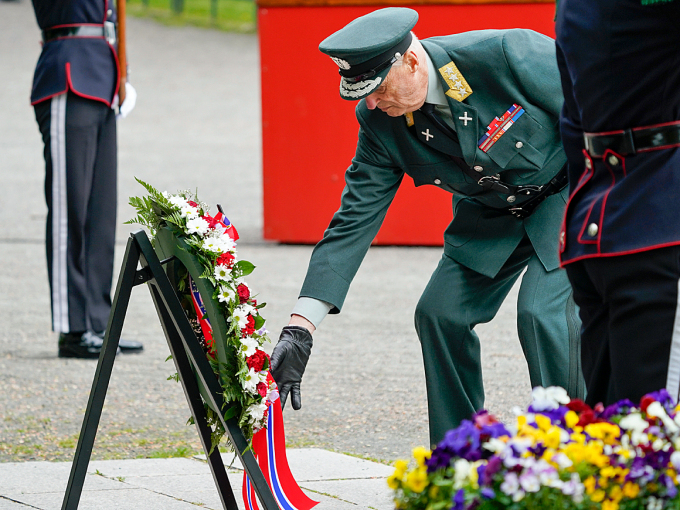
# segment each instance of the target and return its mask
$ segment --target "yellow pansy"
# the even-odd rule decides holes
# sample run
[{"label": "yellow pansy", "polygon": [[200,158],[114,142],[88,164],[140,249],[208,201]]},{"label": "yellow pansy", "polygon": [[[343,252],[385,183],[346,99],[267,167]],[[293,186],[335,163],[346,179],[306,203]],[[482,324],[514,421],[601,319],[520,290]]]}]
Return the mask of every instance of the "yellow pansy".
[{"label": "yellow pansy", "polygon": [[609,492],[609,498],[613,501],[618,503],[622,498],[623,496],[623,492],[620,486],[618,485],[614,485]]},{"label": "yellow pansy", "polygon": [[547,417],[541,414],[536,414],[535,417],[535,422],[539,429],[543,431],[547,431],[550,428],[551,424],[551,420]]},{"label": "yellow pansy", "polygon": [[583,483],[584,487],[585,487],[586,493],[590,495],[594,493],[596,484],[596,480],[593,476],[589,476]]},{"label": "yellow pansy", "polygon": [[632,482],[627,482],[623,487],[623,492],[624,496],[630,499],[632,499],[636,498],[639,493],[640,489],[640,487],[636,484]]},{"label": "yellow pansy", "polygon": [[590,495],[590,499],[594,502],[602,502],[604,499],[605,495],[605,491],[601,489],[597,489],[591,494]]},{"label": "yellow pansy", "polygon": [[408,473],[406,481],[406,486],[414,492],[422,492],[426,488],[428,484],[427,473],[424,468],[419,467]]},{"label": "yellow pansy", "polygon": [[617,425],[606,422],[601,422],[597,423],[592,423],[585,426],[585,432],[592,437],[603,440],[607,444],[615,444],[620,434],[620,429]]},{"label": "yellow pansy", "polygon": [[418,466],[424,466],[426,460],[430,458],[432,453],[431,450],[425,448],[420,446],[413,449],[413,455],[417,462]]},{"label": "yellow pansy", "polygon": [[602,510],[618,510],[619,506],[617,502],[609,500],[605,500],[602,504]]},{"label": "yellow pansy", "polygon": [[401,481],[401,477],[396,476],[396,474],[391,474],[393,475],[388,476],[387,481],[388,486],[392,489],[395,490],[399,488]]},{"label": "yellow pansy", "polygon": [[571,410],[564,415],[565,422],[568,428],[572,428],[578,423],[579,419],[578,415],[573,411]]},{"label": "yellow pansy", "polygon": [[408,466],[408,465],[407,461],[403,460],[400,459],[395,462],[395,472],[394,474],[400,478],[403,477],[404,473],[405,473]]}]

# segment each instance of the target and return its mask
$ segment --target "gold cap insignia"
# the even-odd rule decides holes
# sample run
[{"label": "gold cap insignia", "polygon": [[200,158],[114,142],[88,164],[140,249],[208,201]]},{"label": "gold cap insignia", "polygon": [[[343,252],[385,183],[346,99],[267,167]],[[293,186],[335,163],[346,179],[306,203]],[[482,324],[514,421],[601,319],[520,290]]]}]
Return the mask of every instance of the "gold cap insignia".
[{"label": "gold cap insignia", "polygon": [[413,114],[410,112],[408,112],[404,114],[404,115],[407,125],[407,127],[411,127],[414,125],[414,121]]},{"label": "gold cap insignia", "polygon": [[444,93],[457,101],[461,102],[466,98],[473,93],[471,88],[461,73],[452,61],[439,69],[439,71],[445,80],[450,89]]}]

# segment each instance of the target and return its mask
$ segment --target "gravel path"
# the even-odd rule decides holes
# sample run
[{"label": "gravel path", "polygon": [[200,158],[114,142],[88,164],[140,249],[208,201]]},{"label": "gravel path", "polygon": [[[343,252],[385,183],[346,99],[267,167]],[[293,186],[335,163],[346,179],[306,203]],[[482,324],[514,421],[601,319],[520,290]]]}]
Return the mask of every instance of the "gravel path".
[{"label": "gravel path", "polygon": [[[133,215],[126,198],[144,191],[134,180],[135,175],[162,189],[198,188],[204,201],[222,204],[241,234],[239,256],[259,266],[247,281],[268,304],[263,313],[274,338],[286,322],[304,275],[312,247],[269,244],[261,239],[262,226],[259,82],[257,36],[166,26],[131,18],[128,28],[131,78],[139,93],[136,111],[119,125],[119,217],[117,259],[118,268],[131,226],[121,224]],[[6,221],[0,233],[0,391],[0,461],[72,458],[96,363],[88,360],[64,360],[56,357],[56,335],[50,331],[48,288],[44,258],[43,149],[28,98],[33,68],[40,52],[39,35],[29,1],[0,3],[0,109],[0,180],[3,192],[0,215]],[[328,318],[316,335],[311,361],[302,386],[302,411],[285,410],[287,437],[293,446],[317,446],[385,461],[409,456],[412,447],[428,443],[426,404],[421,352],[413,327],[413,309],[441,255],[439,248],[404,248],[372,247],[352,286],[342,314]],[[145,342],[145,353],[117,358],[93,457],[98,458],[183,456],[200,448],[194,429],[185,425],[189,414],[180,385],[165,379],[175,370],[164,361],[169,352],[147,290],[135,287],[123,335]],[[493,322],[478,328],[482,343],[488,408],[508,420],[513,406],[527,404],[529,389],[527,370],[515,333],[514,292]]]}]

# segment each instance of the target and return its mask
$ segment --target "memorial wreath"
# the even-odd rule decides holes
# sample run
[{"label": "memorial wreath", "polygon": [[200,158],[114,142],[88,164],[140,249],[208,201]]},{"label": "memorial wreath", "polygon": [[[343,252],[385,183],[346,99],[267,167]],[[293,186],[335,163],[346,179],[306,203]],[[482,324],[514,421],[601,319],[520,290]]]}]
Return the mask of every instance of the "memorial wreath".
[{"label": "memorial wreath", "polygon": [[527,412],[518,412],[514,427],[506,427],[485,411],[479,412],[448,433],[432,451],[422,448],[414,449],[415,465],[410,470],[407,461],[397,461],[395,472],[388,479],[388,483],[395,492],[395,504],[398,509],[459,510],[511,509],[515,510],[544,509],[660,510],[666,508],[680,508],[678,472],[680,468],[680,409],[665,390],[646,395],[637,407],[627,399],[604,408],[601,404],[592,408],[579,400],[570,400],[563,388],[534,388],[532,402]]},{"label": "memorial wreath", "polygon": [[[212,430],[212,448],[216,447],[225,434],[222,422],[216,413],[221,412],[225,420],[236,417],[245,437],[250,441],[256,432],[266,426],[269,404],[278,398],[277,386],[269,373],[270,359],[261,347],[264,342],[269,342],[264,319],[259,313],[266,303],[258,303],[244,278],[252,273],[255,266],[250,262],[238,259],[236,251],[237,232],[221,211],[211,217],[209,206],[199,200],[196,192],[180,191],[176,194],[160,192],[150,185],[136,179],[149,192],[147,197],[130,197],[130,204],[137,210],[137,216],[126,223],[138,223],[149,230],[154,248],[158,250],[163,239],[170,239],[180,256],[184,251],[202,272],[198,278],[181,265],[174,279],[178,295],[222,389],[225,405],[224,410],[215,410],[205,403],[208,420]],[[217,316],[209,320],[205,305],[215,308],[226,320],[226,328],[216,328]],[[210,293],[211,304],[204,303],[205,293],[199,292],[200,287]],[[212,285],[206,287],[205,280]]]}]

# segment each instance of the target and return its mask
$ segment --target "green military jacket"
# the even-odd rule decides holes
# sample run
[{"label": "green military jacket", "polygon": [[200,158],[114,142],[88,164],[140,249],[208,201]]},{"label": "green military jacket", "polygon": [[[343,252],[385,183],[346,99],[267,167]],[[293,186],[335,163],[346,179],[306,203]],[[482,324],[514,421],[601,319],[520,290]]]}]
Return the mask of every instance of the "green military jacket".
[{"label": "green military jacket", "polygon": [[[526,234],[547,271],[558,268],[558,234],[566,201],[567,189],[546,199],[528,218],[521,220],[508,213],[507,195],[485,190],[457,166],[451,156],[455,156],[484,176],[499,176],[502,181],[514,185],[547,184],[567,162],[559,139],[558,120],[563,100],[553,40],[534,31],[514,29],[477,31],[423,40],[422,44],[433,62],[447,97],[459,143],[441,131],[420,112],[394,118],[377,109],[370,111],[362,99],[355,110],[360,127],[356,153],[345,175],[346,184],[339,209],[333,217],[322,239],[314,249],[300,295],[325,301],[333,305],[332,313],[339,313],[350,284],[379,228],[405,173],[414,179],[415,186],[436,185],[452,193],[453,219],[444,233],[444,252],[456,261],[486,276],[494,277]],[[478,147],[479,141],[496,117],[501,117],[514,103],[526,110],[485,153]],[[521,205],[523,198],[518,197],[514,205]]]}]

